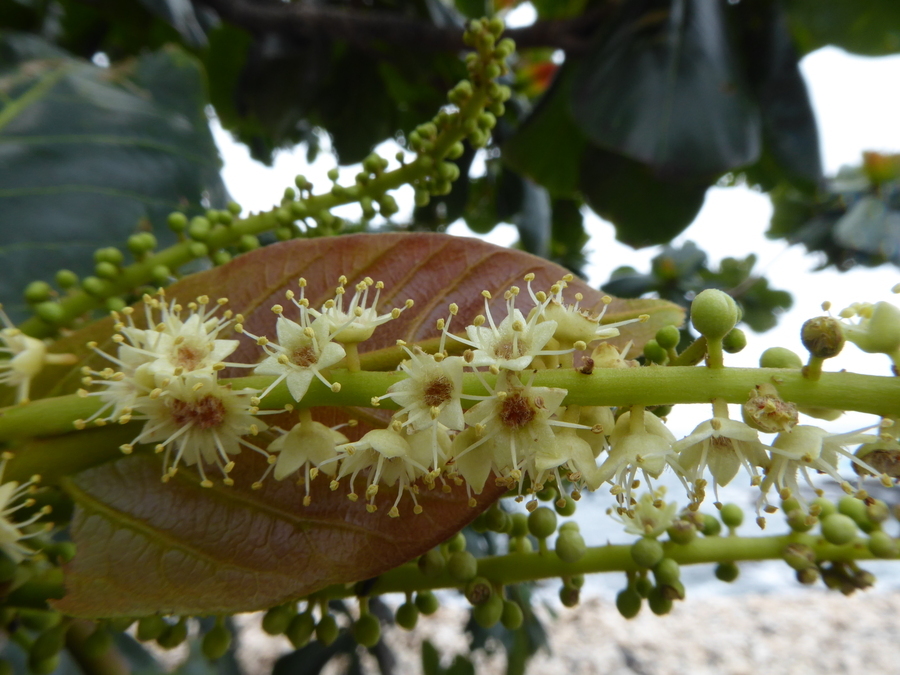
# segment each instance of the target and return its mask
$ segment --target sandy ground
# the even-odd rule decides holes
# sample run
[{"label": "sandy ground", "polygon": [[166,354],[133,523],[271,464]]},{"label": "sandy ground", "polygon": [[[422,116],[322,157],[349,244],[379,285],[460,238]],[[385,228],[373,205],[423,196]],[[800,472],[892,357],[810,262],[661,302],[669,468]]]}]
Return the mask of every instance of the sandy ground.
[{"label": "sandy ground", "polygon": [[[624,621],[611,602],[589,597],[575,610],[560,609],[555,620],[540,609],[549,631],[551,651],[537,654],[527,672],[542,675],[773,675],[837,674],[896,675],[900,670],[900,593],[874,590],[848,597],[823,591],[811,590],[780,595],[742,596],[690,600],[677,604],[672,613],[664,617],[653,616],[646,607],[636,619]],[[443,607],[436,615],[421,618],[414,633],[389,628],[383,636],[398,657],[397,675],[421,674],[419,643],[426,637],[441,649],[444,665],[448,665],[454,654],[467,652],[467,638],[462,630],[467,615],[463,608]],[[243,628],[243,644],[239,656],[248,673],[267,673],[276,658],[290,649],[286,639],[268,637],[259,630],[259,615],[239,617]],[[478,675],[505,674],[505,658],[502,647],[490,656],[479,653],[475,659]],[[336,675],[344,670],[336,663],[327,669],[328,675]],[[378,672],[372,660],[370,674]]]}]

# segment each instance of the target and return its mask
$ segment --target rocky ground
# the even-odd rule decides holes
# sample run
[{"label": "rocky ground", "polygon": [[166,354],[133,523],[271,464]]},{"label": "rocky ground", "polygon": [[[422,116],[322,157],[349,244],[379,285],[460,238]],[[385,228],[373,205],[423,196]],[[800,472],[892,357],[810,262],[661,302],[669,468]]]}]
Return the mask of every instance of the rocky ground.
[{"label": "rocky ground", "polygon": [[[624,621],[610,601],[589,598],[573,611],[560,608],[554,620],[542,609],[550,637],[551,652],[535,656],[527,672],[542,675],[815,675],[837,674],[896,675],[900,670],[900,593],[875,590],[849,597],[813,589],[779,595],[696,598],[677,604],[671,615],[656,617],[646,609],[634,620]],[[397,675],[415,675],[421,672],[419,644],[426,637],[439,647],[447,664],[455,653],[466,653],[467,640],[462,631],[467,612],[460,607],[443,607],[437,614],[422,618],[413,634],[392,628],[384,636],[398,657]],[[273,660],[290,649],[287,640],[270,638],[260,631],[258,615],[241,618],[245,628],[240,657],[250,673],[267,673]],[[476,662],[478,675],[505,674],[505,657],[501,647],[493,656],[477,655]],[[338,663],[327,670],[332,675],[343,672]],[[373,661],[370,673],[378,673]]]}]

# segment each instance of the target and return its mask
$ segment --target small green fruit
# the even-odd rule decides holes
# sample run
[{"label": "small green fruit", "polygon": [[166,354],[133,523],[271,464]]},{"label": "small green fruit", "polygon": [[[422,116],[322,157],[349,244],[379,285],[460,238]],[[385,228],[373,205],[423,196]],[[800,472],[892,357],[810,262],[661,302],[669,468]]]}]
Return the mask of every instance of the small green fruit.
[{"label": "small green fruit", "polygon": [[836,545],[843,545],[853,541],[857,533],[857,526],[853,519],[846,515],[839,513],[835,513],[826,517],[821,520],[821,528],[822,536],[830,543]]},{"label": "small green fruit", "polygon": [[652,568],[664,558],[664,550],[661,544],[655,539],[647,537],[643,537],[636,542],[631,548],[631,556],[635,563],[644,568]]},{"label": "small green fruit", "polygon": [[467,551],[458,551],[451,554],[447,561],[446,570],[453,579],[460,582],[467,582],[476,577],[478,572],[478,564],[477,560],[473,554]]},{"label": "small green fruit", "polygon": [[472,615],[477,624],[483,628],[488,629],[497,624],[501,619],[504,609],[504,603],[499,594],[493,593],[487,601],[474,607],[472,611]]},{"label": "small green fruit", "polygon": [[440,604],[436,596],[431,591],[422,591],[416,594],[415,604],[421,613],[427,616],[436,612],[439,608]]},{"label": "small green fruit", "polygon": [[406,630],[413,630],[417,623],[419,615],[419,609],[414,602],[406,602],[398,607],[395,616],[396,623],[402,628]]},{"label": "small green fruit", "polygon": [[381,628],[379,620],[371,614],[362,614],[353,626],[353,636],[357,643],[365,647],[370,648],[374,647],[380,640],[381,636]]},{"label": "small green fruit", "polygon": [[629,587],[619,592],[616,598],[616,606],[619,612],[624,618],[629,619],[634,618],[640,611],[642,604],[642,596],[633,588]]},{"label": "small green fruit", "polygon": [[500,620],[503,626],[508,630],[516,630],[522,626],[524,620],[524,616],[521,607],[515,602],[508,600],[503,600],[503,609]]},{"label": "small green fruit", "polygon": [[296,615],[291,621],[286,630],[285,635],[289,640],[295,649],[299,649],[307,644],[311,638],[315,628],[315,621],[310,611],[306,611]]},{"label": "small green fruit", "polygon": [[328,646],[334,642],[337,638],[339,630],[335,617],[330,614],[323,616],[317,625],[315,630],[317,639],[323,646]]}]

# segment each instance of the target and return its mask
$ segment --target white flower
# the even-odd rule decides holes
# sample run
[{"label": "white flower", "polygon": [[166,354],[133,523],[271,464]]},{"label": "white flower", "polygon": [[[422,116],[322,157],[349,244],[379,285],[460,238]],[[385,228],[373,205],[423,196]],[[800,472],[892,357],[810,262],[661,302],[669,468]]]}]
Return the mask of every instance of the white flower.
[{"label": "white flower", "polygon": [[261,399],[284,380],[293,399],[299,402],[305,395],[313,379],[317,378],[333,391],[340,391],[340,385],[330,383],[321,372],[344,359],[345,349],[329,337],[329,322],[324,316],[310,322],[307,312],[301,306],[300,324],[285,318],[281,314],[281,306],[272,308],[279,314],[276,324],[277,344],[253,335],[240,326],[239,331],[255,339],[268,355],[254,370],[256,374],[277,376],[276,380],[261,393]]},{"label": "white flower", "polygon": [[533,457],[534,474],[532,478],[534,489],[538,491],[550,475],[555,475],[558,487],[563,485],[558,471],[560,467],[568,467],[566,478],[577,486],[583,486],[592,491],[597,489],[603,482],[602,475],[596,463],[592,446],[578,434],[589,433],[600,435],[600,432],[586,432],[572,428],[563,428],[556,431],[553,445],[539,446]]},{"label": "white flower", "polygon": [[[35,502],[32,498],[21,499],[35,490],[35,483],[39,480],[39,476],[34,476],[31,480],[19,486],[15,480],[0,484],[0,550],[15,563],[19,563],[35,552],[20,542],[52,528],[52,524],[48,524],[40,531],[29,534],[23,532],[24,528],[28,527],[50,512],[50,506],[45,506],[29,518],[23,521],[16,522],[11,518],[19,509],[33,506]],[[3,453],[0,465],[0,481],[8,459],[12,459],[12,453]]]},{"label": "white flower", "polygon": [[277,454],[277,461],[267,469],[266,473],[255,486],[260,486],[270,471],[274,469],[274,478],[279,481],[297,472],[302,470],[302,480],[307,490],[303,501],[304,507],[310,504],[309,486],[311,480],[315,479],[320,470],[332,477],[337,473],[337,464],[333,460],[337,457],[336,446],[345,444],[349,441],[344,434],[321,423],[310,419],[296,424],[291,430],[272,441],[267,448],[268,452]]},{"label": "white flower", "polygon": [[[854,488],[838,474],[836,466],[838,457],[843,455],[872,474],[879,474],[869,464],[844,449],[848,445],[854,445],[874,441],[877,437],[857,431],[839,434],[831,434],[820,428],[808,425],[798,425],[788,432],[782,432],[777,436],[770,449],[772,460],[760,487],[761,491],[760,503],[765,502],[770,488],[775,485],[782,500],[795,496],[799,497],[797,475],[800,470],[806,481],[818,495],[822,491],[814,486],[808,473],[808,469],[827,474],[841,485],[845,492],[852,493]],[[884,477],[889,485],[891,479]]]},{"label": "white flower", "polygon": [[697,504],[703,501],[705,482],[703,475],[708,468],[714,480],[714,488],[718,502],[717,488],[728,484],[742,466],[750,473],[754,485],[759,484],[760,478],[756,467],[768,467],[769,460],[765,445],[758,441],[758,432],[745,424],[725,417],[714,417],[697,426],[692,433],[674,444],[673,449],[678,455],[678,463],[687,473],[686,477],[694,486],[692,498]]},{"label": "white flower", "polygon": [[461,398],[463,371],[463,359],[459,357],[447,357],[440,360],[416,347],[411,350],[402,346],[410,358],[400,364],[400,368],[408,377],[388,387],[387,394],[372,400],[376,404],[384,398],[390,398],[402,408],[394,415],[398,419],[406,418],[401,425],[411,432],[423,431],[441,425],[449,429],[461,431],[465,428]]},{"label": "white flower", "polygon": [[543,293],[534,294],[530,286],[535,275],[527,275],[529,294],[541,308],[542,320],[556,322],[556,328],[554,335],[561,345],[573,345],[578,342],[583,342],[587,345],[594,341],[612,338],[620,334],[618,328],[631,323],[645,321],[650,317],[646,315],[613,323],[602,324],[602,320],[612,300],[611,296],[602,296],[603,308],[599,313],[594,314],[580,306],[584,296],[580,293],[575,293],[575,304],[566,304],[564,298],[564,290],[573,279],[573,275],[568,274],[550,288],[549,300]]},{"label": "white flower", "polygon": [[360,472],[368,470],[367,483],[365,494],[368,501],[366,508],[371,513],[378,509],[374,502],[380,485],[390,487],[398,484],[398,494],[389,512],[390,517],[399,517],[398,505],[404,493],[409,491],[414,503],[414,514],[422,513],[422,508],[415,499],[416,487],[412,484],[419,478],[428,474],[431,451],[430,444],[410,443],[406,434],[401,433],[397,424],[390,428],[370,431],[357,442],[346,444],[336,448],[341,461],[339,473],[330,486],[333,490],[338,488],[341,479],[350,475],[350,492],[348,496],[353,502],[359,498],[355,490],[356,479]]},{"label": "white flower", "polygon": [[[334,300],[328,300],[319,311],[308,309],[311,314],[315,317],[324,317],[328,325],[331,337],[345,344],[355,344],[370,338],[373,334],[376,327],[398,317],[403,310],[413,306],[413,300],[407,300],[403,308],[395,308],[388,312],[379,315],[377,308],[381,291],[384,287],[383,281],[375,282],[368,277],[356,285],[354,294],[345,310],[343,299],[346,292],[345,286],[349,280],[341,275]],[[369,303],[369,289],[374,285],[376,291],[370,306]],[[301,288],[305,285],[305,281],[301,279]]]},{"label": "white flower", "polygon": [[[653,493],[648,492],[641,496],[631,511],[620,508],[615,511],[619,519],[625,526],[625,532],[639,536],[656,538],[672,526],[677,514],[678,506],[676,502],[664,503],[663,498],[666,492],[664,487],[660,487]],[[613,513],[611,508],[608,513]]]},{"label": "white flower", "polygon": [[135,444],[156,443],[156,452],[165,452],[163,463],[163,480],[167,481],[176,473],[181,463],[197,466],[203,487],[213,486],[204,469],[206,463],[218,467],[227,486],[234,483],[228,476],[234,465],[230,456],[239,454],[244,446],[266,456],[272,463],[277,459],[241,437],[267,429],[267,425],[253,416],[258,410],[249,403],[258,390],[234,391],[217,383],[213,377],[194,375],[182,378],[174,378],[164,390],[139,398],[135,407],[146,421],[141,433],[130,443],[121,447],[124,453],[131,453]]},{"label": "white flower", "polygon": [[556,441],[551,425],[560,424],[549,419],[559,408],[567,392],[563,389],[523,385],[513,372],[506,372],[499,377],[497,387],[488,398],[478,403],[465,413],[465,421],[476,429],[471,443],[454,457],[456,470],[476,493],[480,493],[488,472],[492,469],[510,488],[518,482],[520,491],[523,474],[533,465],[534,457],[541,448],[550,448]]},{"label": "white flower", "polygon": [[46,344],[42,341],[24,334],[14,326],[0,304],[0,319],[4,326],[0,331],[0,353],[8,357],[0,361],[0,384],[16,388],[16,404],[28,402],[31,382],[47,364],[67,365],[76,363],[76,357],[71,354],[48,354]]},{"label": "white flower", "polygon": [[[507,313],[498,326],[495,322],[488,303],[492,295],[487,291],[482,292],[485,302],[485,315],[476,317],[474,324],[466,327],[468,339],[449,334],[449,320],[444,327],[442,340],[448,337],[467,345],[474,350],[465,358],[470,367],[492,366],[512,371],[526,370],[536,356],[570,353],[571,349],[545,352],[544,348],[553,337],[557,324],[552,321],[539,322],[540,311],[533,312],[528,320],[515,305],[515,300],[519,293],[519,288],[514,286],[504,294]],[[455,306],[451,306],[451,318],[455,313]]]},{"label": "white flower", "polygon": [[668,463],[677,465],[672,447],[676,439],[659,418],[651,413],[646,414],[642,406],[635,406],[631,411],[621,414],[609,439],[610,447],[607,458],[600,466],[601,480],[613,482],[612,493],[616,495],[619,502],[625,504],[624,509],[630,510],[633,500],[631,496],[632,491],[636,486],[635,477],[640,470],[647,481],[660,475]]}]

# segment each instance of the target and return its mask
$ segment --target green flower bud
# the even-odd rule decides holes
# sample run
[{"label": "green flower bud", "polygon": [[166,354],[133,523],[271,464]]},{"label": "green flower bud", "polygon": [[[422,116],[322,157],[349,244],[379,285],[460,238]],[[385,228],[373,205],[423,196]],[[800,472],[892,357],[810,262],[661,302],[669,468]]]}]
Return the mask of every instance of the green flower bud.
[{"label": "green flower bud", "polygon": [[451,554],[447,562],[446,568],[449,575],[455,580],[461,582],[467,582],[475,578],[478,572],[478,565],[477,560],[473,554],[467,551],[458,551]]},{"label": "green flower bud", "polygon": [[472,530],[477,533],[482,534],[488,531],[487,523],[487,519],[485,513],[480,513],[470,525]]},{"label": "green flower bud", "polygon": [[40,303],[34,308],[37,316],[47,323],[54,324],[63,323],[66,319],[66,314],[64,308],[57,302],[50,301]]},{"label": "green flower bud", "polygon": [[559,594],[560,601],[566,608],[574,608],[579,604],[580,598],[580,589],[568,584],[564,584],[560,589]]},{"label": "green flower bud", "polygon": [[676,519],[668,529],[667,533],[671,541],[680,545],[685,545],[690,543],[696,538],[697,532],[697,528],[691,521],[680,519]]},{"label": "green flower bud", "polygon": [[890,507],[882,500],[875,500],[866,505],[866,513],[867,519],[870,523],[877,524],[885,522],[891,515]]},{"label": "green flower bud", "polygon": [[653,572],[657,585],[662,586],[667,586],[672,585],[680,579],[680,568],[677,562],[673,559],[663,557],[653,568]]},{"label": "green flower bud", "polygon": [[821,520],[821,529],[822,535],[829,543],[840,546],[853,541],[857,533],[857,527],[855,522],[850,517],[840,513],[836,513],[828,516]]},{"label": "green flower bud", "polygon": [[515,601],[503,600],[503,609],[500,620],[503,626],[508,630],[516,630],[520,628],[524,621],[524,617],[522,609]]},{"label": "green flower bud", "polygon": [[353,636],[357,643],[368,648],[374,647],[381,640],[381,628],[380,623],[376,617],[367,613],[360,616],[353,626]]},{"label": "green flower bud", "polygon": [[742,509],[736,504],[729,503],[722,506],[720,513],[720,518],[725,525],[730,528],[737,528],[742,524],[744,515]]},{"label": "green flower bud", "polygon": [[146,641],[157,640],[168,627],[168,623],[160,616],[154,615],[139,619],[136,636],[139,641]]},{"label": "green flower bud", "polygon": [[186,621],[183,617],[175,624],[168,627],[157,640],[157,644],[164,649],[172,649],[182,644],[187,639],[187,626]]},{"label": "green flower bud", "polygon": [[395,616],[396,623],[402,628],[410,631],[414,629],[417,623],[419,615],[419,610],[415,603],[411,602],[406,602],[398,607]]},{"label": "green flower bud", "polygon": [[820,576],[819,568],[815,567],[808,567],[796,571],[796,577],[799,583],[806,585],[814,585],[818,580]]},{"label": "green flower bud", "polygon": [[57,272],[55,279],[58,286],[65,290],[73,287],[78,284],[78,277],[74,272],[64,269]]},{"label": "green flower bud", "polygon": [[843,330],[840,321],[832,317],[816,317],[805,322],[801,330],[801,340],[804,346],[813,357],[827,359],[838,355],[842,349],[844,342]]},{"label": "green flower bud", "polygon": [[670,584],[660,585],[658,587],[663,596],[672,600],[683,600],[686,595],[686,591],[684,585],[679,579]]},{"label": "green flower bud", "polygon": [[248,252],[254,250],[260,247],[260,243],[257,237],[251,234],[245,234],[240,237],[238,247],[241,252]]},{"label": "green flower bud", "polygon": [[124,254],[118,249],[114,247],[106,247],[96,250],[94,253],[94,259],[95,263],[106,262],[116,266],[121,265],[124,260]]},{"label": "green flower bud", "polygon": [[666,350],[675,348],[679,344],[681,337],[679,329],[673,325],[667,325],[657,331],[655,339],[659,346]]},{"label": "green flower bud", "polygon": [[299,649],[306,645],[310,640],[315,629],[315,621],[311,612],[309,610],[297,614],[291,621],[285,631],[285,635],[289,640],[295,649]]},{"label": "green flower bud", "polygon": [[818,518],[809,514],[800,508],[796,508],[786,512],[787,518],[787,522],[792,531],[802,533],[810,530],[818,523]]},{"label": "green flower bud", "polygon": [[673,600],[663,593],[662,589],[655,587],[650,591],[647,597],[649,607],[654,614],[661,616],[669,613],[673,606]]},{"label": "green flower bud", "polygon": [[166,265],[156,265],[151,272],[151,278],[155,283],[160,285],[168,283],[172,277],[171,271]]},{"label": "green flower bud", "polygon": [[290,205],[291,214],[293,219],[302,219],[308,217],[309,213],[307,206],[304,202],[295,202]]},{"label": "green flower bud", "polygon": [[125,632],[134,624],[135,620],[134,618],[126,617],[116,617],[107,620],[107,624],[111,632]]},{"label": "green flower bud", "polygon": [[806,544],[796,543],[791,543],[786,546],[782,552],[782,556],[786,563],[794,570],[800,570],[815,566],[816,556],[814,549]]},{"label": "green flower bud", "polygon": [[526,537],[521,537],[517,538],[511,538],[509,545],[509,553],[529,553],[533,552],[533,546],[531,541]]},{"label": "green flower bud", "polygon": [[734,328],[738,320],[738,311],[737,306],[733,299],[726,293],[717,289],[707,289],[698,294],[694,299],[691,306],[691,321],[695,329],[710,340],[721,340]]},{"label": "green flower bud", "polygon": [[810,504],[810,513],[814,512],[818,517],[823,518],[826,516],[837,512],[837,508],[835,504],[829,500],[823,497],[816,497]]},{"label": "green flower bud", "polygon": [[642,596],[634,588],[630,587],[618,592],[616,599],[616,606],[620,614],[627,619],[631,619],[638,615],[640,611],[642,603]]},{"label": "green flower bud", "polygon": [[418,566],[421,573],[425,576],[430,578],[434,578],[442,574],[446,563],[443,555],[439,549],[435,548],[430,550],[421,556],[418,561]]},{"label": "green flower bud", "polygon": [[503,102],[496,101],[488,104],[485,108],[497,118],[501,117],[505,114],[506,108]]},{"label": "green flower bud", "polygon": [[377,202],[382,216],[388,218],[399,212],[399,208],[394,198],[390,195],[385,194],[378,198]]},{"label": "green flower bud", "polygon": [[113,644],[113,639],[112,635],[108,629],[102,625],[98,624],[93,632],[85,638],[82,644],[82,649],[85,655],[95,659],[103,656],[109,651]]},{"label": "green flower bud", "polygon": [[103,279],[115,279],[119,273],[119,268],[114,264],[106,262],[100,262],[95,265],[94,271],[97,276]]},{"label": "green flower bud", "polygon": [[[445,155],[447,159],[452,160],[457,159],[463,155],[465,150],[464,146],[461,142],[457,142],[452,145],[447,151]],[[456,180],[455,178],[451,180]]]},{"label": "green flower bud", "polygon": [[334,642],[338,637],[339,629],[335,618],[332,614],[327,614],[321,618],[316,627],[316,636],[318,641],[324,646],[328,646]]},{"label": "green flower bud", "polygon": [[186,216],[184,213],[174,212],[167,217],[167,223],[170,229],[176,233],[184,231],[188,226],[188,221]]},{"label": "green flower bud", "polygon": [[724,337],[722,343],[724,351],[733,354],[741,351],[747,346],[747,339],[745,334],[740,328],[734,328]]},{"label": "green flower bud", "polygon": [[291,227],[287,226],[281,226],[276,229],[275,234],[277,241],[287,241],[293,238],[294,232]]},{"label": "green flower bud", "polygon": [[[487,21],[485,27],[493,36],[498,37],[502,34],[505,29],[505,25],[502,19],[498,17],[493,17]],[[507,38],[508,41],[512,43],[512,49],[514,52],[515,44],[511,39]]]},{"label": "green flower bud", "polygon": [[201,258],[205,257],[209,254],[209,250],[206,244],[199,242],[194,241],[189,245],[188,250],[191,255],[196,258]]},{"label": "green flower bud", "polygon": [[296,175],[294,181],[296,187],[300,190],[307,190],[312,188],[311,184],[304,175]]},{"label": "green flower bud", "polygon": [[867,508],[865,502],[852,496],[845,496],[840,499],[837,506],[838,513],[845,515],[853,519],[856,524],[860,526],[868,522]]},{"label": "green flower bud", "polygon": [[721,525],[718,519],[714,516],[710,514],[702,514],[703,518],[703,525],[700,531],[701,531],[704,536],[710,537],[719,535],[721,531]]},{"label": "green flower bud", "polygon": [[509,537],[518,538],[528,535],[529,531],[529,522],[528,515],[521,513],[515,513],[510,516],[512,520],[512,527],[509,533]]},{"label": "green flower bud", "polygon": [[264,631],[270,635],[280,635],[284,633],[290,623],[297,614],[296,608],[291,603],[270,608],[264,615],[262,621],[262,627]]},{"label": "green flower bud", "polygon": [[120,297],[111,297],[107,298],[104,304],[105,308],[109,311],[121,312],[127,305],[124,299]]},{"label": "green flower bud", "polygon": [[490,531],[501,533],[506,529],[507,525],[508,514],[495,504],[486,513],[486,523]]},{"label": "green flower bud", "polygon": [[188,234],[192,239],[199,240],[204,240],[208,237],[211,230],[211,223],[205,218],[198,216],[191,219],[188,229]]},{"label": "green flower bud", "polygon": [[580,532],[579,524],[575,521],[564,521],[559,527],[559,533],[566,531]]},{"label": "green flower bud", "polygon": [[640,594],[642,598],[647,598],[650,592],[654,587],[652,580],[648,577],[640,577],[635,581],[634,588]]},{"label": "green flower bud", "polygon": [[759,361],[760,368],[778,368],[799,369],[803,367],[803,363],[800,357],[795,353],[789,349],[781,347],[772,347],[765,350],[761,355]]},{"label": "green flower bud", "polygon": [[654,340],[648,340],[644,347],[643,353],[647,360],[653,363],[659,364],[663,364],[667,361],[668,355],[665,349],[664,349]]},{"label": "green flower bud", "polygon": [[715,569],[715,575],[717,579],[726,583],[733,583],[739,576],[740,571],[737,564],[733,562],[724,562],[718,564]]},{"label": "green flower bud", "polygon": [[222,249],[214,252],[211,257],[211,259],[214,265],[219,266],[226,264],[232,260],[232,255],[227,251]]},{"label": "green flower bud", "polygon": [[890,559],[898,557],[900,550],[895,539],[881,530],[872,532],[867,543],[869,551],[876,557]]},{"label": "green flower bud", "polygon": [[555,551],[557,555],[563,562],[570,563],[578,562],[585,554],[587,549],[583,536],[577,531],[568,529],[561,530],[555,545]]},{"label": "green flower bud", "polygon": [[494,594],[494,590],[490,581],[483,577],[476,577],[469,582],[465,589],[465,595],[470,604],[475,606],[483,604],[489,600]]},{"label": "green flower bud", "polygon": [[498,64],[494,63],[490,63],[485,66],[484,70],[484,74],[487,79],[495,79],[499,77],[502,73],[502,67]]},{"label": "green flower bud", "polygon": [[415,604],[419,611],[426,616],[435,613],[440,606],[437,598],[431,591],[421,591],[416,594],[415,600]]},{"label": "green flower bud", "polygon": [[241,205],[234,201],[229,201],[227,205],[228,211],[234,216],[239,216],[242,211]]},{"label": "green flower bud", "polygon": [[205,634],[202,643],[202,651],[208,660],[217,660],[227,653],[231,645],[232,637],[231,633],[225,625],[221,622],[217,622],[210,631]]},{"label": "green flower bud", "polygon": [[545,507],[539,507],[527,516],[528,531],[538,539],[545,539],[550,536],[556,531],[557,525],[557,516],[552,509]]},{"label": "green flower bud", "polygon": [[558,515],[565,517],[569,517],[575,514],[577,506],[576,502],[567,493],[558,499],[555,503],[555,510]]},{"label": "green flower bud", "polygon": [[28,629],[37,632],[42,632],[59,624],[62,618],[60,614],[54,611],[49,611],[25,609],[18,610],[18,617],[21,624]]},{"label": "green flower bud", "polygon": [[30,304],[34,304],[41,303],[48,300],[52,297],[52,289],[50,285],[43,281],[33,281],[27,285],[23,295],[26,301]]},{"label": "green flower bud", "polygon": [[472,616],[476,623],[483,628],[488,629],[492,627],[498,623],[503,615],[504,607],[504,602],[500,595],[495,593],[485,602],[474,607],[472,611]]},{"label": "green flower bud", "polygon": [[635,563],[644,568],[652,568],[664,558],[664,550],[661,544],[655,539],[647,537],[641,537],[631,548],[631,556]]},{"label": "green flower bud", "polygon": [[460,173],[459,168],[454,162],[442,162],[437,165],[437,175],[442,179],[451,182],[456,181],[459,177]]}]

